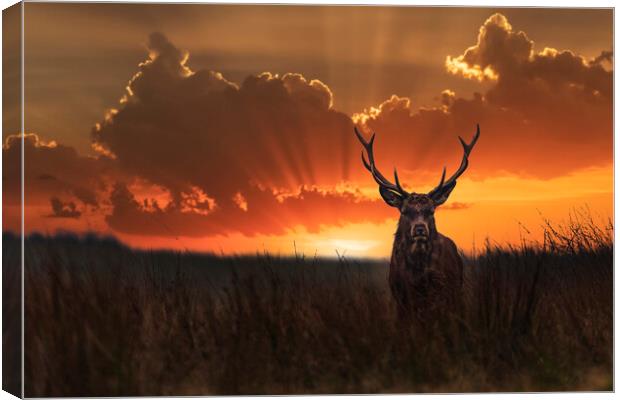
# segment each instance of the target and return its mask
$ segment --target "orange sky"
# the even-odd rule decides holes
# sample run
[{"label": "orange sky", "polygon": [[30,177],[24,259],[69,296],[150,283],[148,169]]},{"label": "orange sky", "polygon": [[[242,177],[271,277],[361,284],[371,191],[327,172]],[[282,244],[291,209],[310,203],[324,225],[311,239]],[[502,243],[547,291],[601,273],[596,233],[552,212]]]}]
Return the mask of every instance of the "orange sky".
[{"label": "orange sky", "polygon": [[[289,255],[294,249],[311,254],[388,257],[399,212],[382,202],[375,184],[360,162],[360,146],[353,134],[354,123],[367,135],[375,131],[378,167],[386,173],[396,166],[409,191],[426,192],[438,182],[443,165],[454,171],[462,156],[457,134],[469,140],[479,122],[482,135],[470,158],[470,166],[446,204],[437,210],[437,228],[467,251],[489,238],[500,243],[539,238],[542,217],[561,222],[573,209],[587,206],[598,221],[613,215],[611,10],[493,9],[353,7],[86,5],[27,3],[26,8],[26,139],[26,231],[91,230],[113,234],[136,247],[162,247],[230,253],[277,252]],[[4,229],[15,230],[19,222],[18,172],[19,138],[14,111],[4,119]]]}]

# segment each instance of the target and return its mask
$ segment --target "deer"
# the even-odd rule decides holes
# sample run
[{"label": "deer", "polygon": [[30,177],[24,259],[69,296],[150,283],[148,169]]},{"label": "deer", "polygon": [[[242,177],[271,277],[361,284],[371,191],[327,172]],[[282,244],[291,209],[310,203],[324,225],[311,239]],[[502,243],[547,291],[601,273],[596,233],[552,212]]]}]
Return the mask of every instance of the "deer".
[{"label": "deer", "polygon": [[435,209],[445,203],[455,187],[458,179],[468,167],[469,156],[480,135],[480,128],[478,124],[473,138],[468,144],[459,136],[463,149],[463,158],[457,170],[447,181],[445,165],[439,184],[427,193],[409,193],[401,186],[396,168],[394,170],[394,183],[390,182],[376,167],[373,151],[375,132],[367,142],[355,126],[355,134],[363,146],[362,159],[364,167],[368,170],[379,187],[379,193],[387,205],[398,209],[400,214],[392,248],[388,280],[391,293],[396,303],[399,319],[408,319],[412,316],[423,321],[456,312],[462,303],[463,287],[463,262],[456,245],[452,240],[437,231],[434,215]]}]

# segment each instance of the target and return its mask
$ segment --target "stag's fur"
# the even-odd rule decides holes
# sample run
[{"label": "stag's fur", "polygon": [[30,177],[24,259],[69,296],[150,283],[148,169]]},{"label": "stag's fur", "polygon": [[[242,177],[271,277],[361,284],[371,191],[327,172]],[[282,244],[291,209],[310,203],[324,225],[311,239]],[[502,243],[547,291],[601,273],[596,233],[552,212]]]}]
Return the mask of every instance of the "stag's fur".
[{"label": "stag's fur", "polygon": [[457,248],[452,240],[438,233],[431,241],[431,249],[429,253],[411,256],[408,250],[409,245],[406,239],[397,232],[393,247],[390,265],[389,282],[392,293],[397,303],[400,318],[412,315],[421,320],[427,320],[451,312],[456,312],[461,298],[463,275],[463,263],[458,253]]},{"label": "stag's fur", "polygon": [[456,312],[460,303],[463,281],[463,263],[455,244],[451,239],[437,232],[433,217],[429,221],[429,239],[425,246],[419,251],[411,250],[414,245],[411,233],[411,221],[406,210],[412,208],[420,209],[426,207],[434,207],[431,200],[424,195],[415,194],[405,200],[394,241],[390,265],[389,282],[392,293],[398,305],[398,312],[401,317],[414,316],[418,319],[427,320],[447,313]]}]

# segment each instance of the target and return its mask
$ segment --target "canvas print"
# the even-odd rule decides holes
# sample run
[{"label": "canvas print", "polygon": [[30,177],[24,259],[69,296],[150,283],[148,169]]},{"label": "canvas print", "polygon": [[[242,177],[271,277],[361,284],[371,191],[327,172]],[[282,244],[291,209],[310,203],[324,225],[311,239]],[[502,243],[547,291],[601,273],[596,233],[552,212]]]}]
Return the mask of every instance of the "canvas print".
[{"label": "canvas print", "polygon": [[613,9],[456,7],[26,2],[3,12],[3,389],[27,397],[95,396],[272,395],[589,391],[613,391]]}]

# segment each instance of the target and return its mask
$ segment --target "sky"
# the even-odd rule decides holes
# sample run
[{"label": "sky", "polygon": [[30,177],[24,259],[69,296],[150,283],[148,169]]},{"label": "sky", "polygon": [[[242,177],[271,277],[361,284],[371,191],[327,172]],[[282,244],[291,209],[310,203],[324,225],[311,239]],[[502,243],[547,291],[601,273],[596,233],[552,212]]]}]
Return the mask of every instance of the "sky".
[{"label": "sky", "polygon": [[[479,123],[482,135],[470,158],[470,165],[447,202],[436,211],[437,228],[468,252],[488,239],[499,244],[540,239],[543,220],[562,221],[585,207],[599,221],[613,216],[612,9],[598,9],[317,6],[90,4],[25,3],[25,227],[27,232],[92,231],[115,235],[130,246],[238,253],[273,252],[289,254],[296,250],[310,254],[388,257],[399,211],[386,205],[360,159],[361,146],[352,132],[355,125],[368,137],[376,131],[375,149],[378,168],[388,175],[395,166],[406,189],[421,194],[437,185],[443,167],[454,172],[463,157],[458,135],[469,141]],[[19,228],[19,109],[6,109],[3,118],[4,231]]]}]

